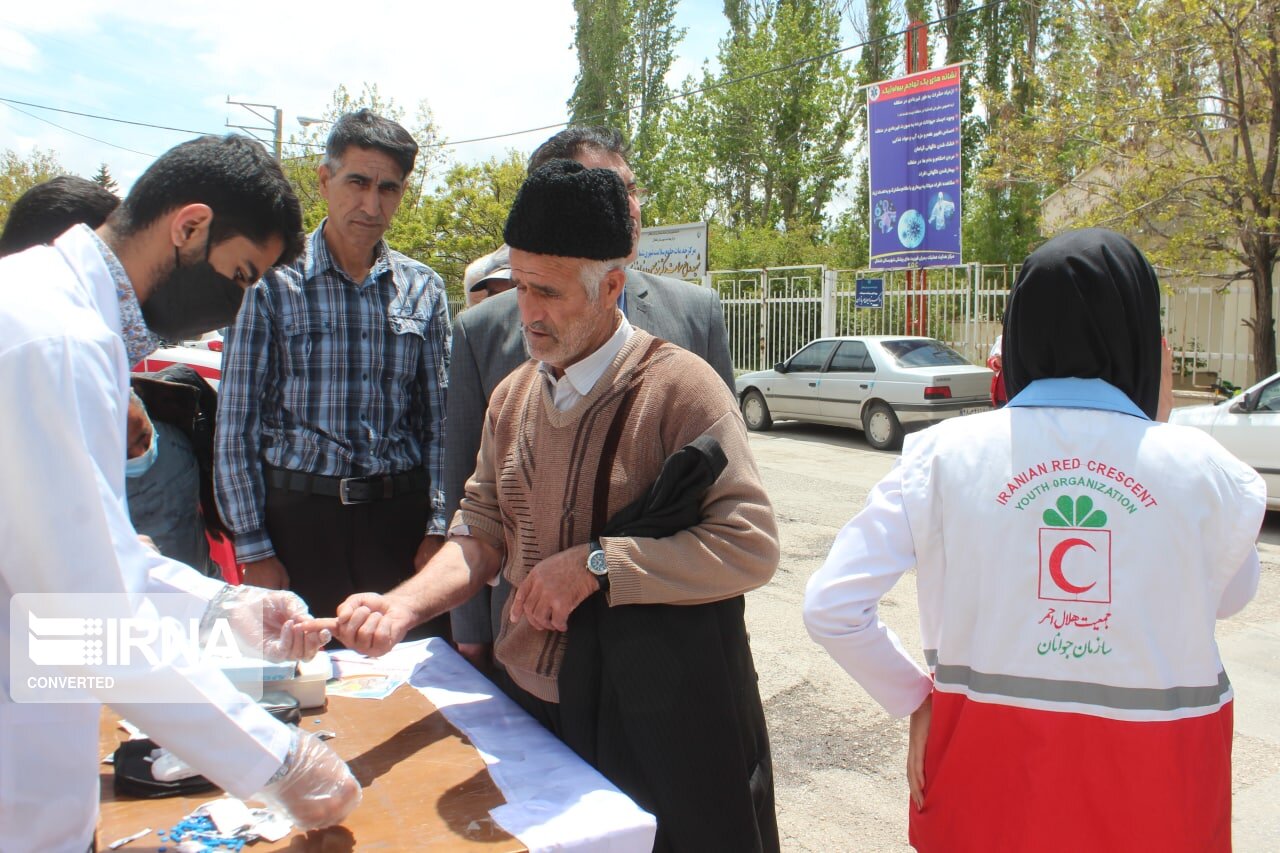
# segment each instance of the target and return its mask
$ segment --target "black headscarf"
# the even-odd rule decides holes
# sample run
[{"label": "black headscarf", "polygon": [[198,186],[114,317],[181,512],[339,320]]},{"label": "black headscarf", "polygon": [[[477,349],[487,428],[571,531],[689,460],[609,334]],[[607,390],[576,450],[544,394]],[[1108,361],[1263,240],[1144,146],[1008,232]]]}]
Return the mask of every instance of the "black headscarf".
[{"label": "black headscarf", "polygon": [[1159,395],[1161,355],[1158,281],[1154,269],[1135,245],[1116,232],[1097,228],[1072,231],[1051,239],[1027,258],[1013,287],[1005,317],[1003,335],[1003,372],[1010,399],[1035,379],[1063,377],[1100,378],[1121,390],[1149,417],[1156,417]]}]

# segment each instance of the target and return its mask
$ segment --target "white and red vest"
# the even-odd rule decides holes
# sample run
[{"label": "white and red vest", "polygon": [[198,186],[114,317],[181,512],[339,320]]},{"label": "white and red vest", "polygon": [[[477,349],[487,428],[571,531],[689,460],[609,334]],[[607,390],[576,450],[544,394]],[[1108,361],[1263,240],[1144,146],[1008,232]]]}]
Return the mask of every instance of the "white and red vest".
[{"label": "white and red vest", "polygon": [[1057,408],[1012,408],[953,421],[909,438],[901,463],[902,502],[916,550],[922,636],[936,686],[926,757],[925,806],[911,813],[910,842],[923,851],[1221,851],[1230,849],[1232,691],[1214,641],[1215,619],[1238,609],[1252,593],[1257,576],[1254,543],[1265,507],[1265,489],[1257,475],[1201,432],[1109,411]]}]

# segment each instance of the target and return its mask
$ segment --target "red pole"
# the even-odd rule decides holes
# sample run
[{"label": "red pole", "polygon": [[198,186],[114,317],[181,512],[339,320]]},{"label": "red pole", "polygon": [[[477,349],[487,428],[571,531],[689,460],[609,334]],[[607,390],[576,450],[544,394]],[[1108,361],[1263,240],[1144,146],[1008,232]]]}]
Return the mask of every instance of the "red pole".
[{"label": "red pole", "polygon": [[[928,331],[927,316],[927,270],[918,270],[918,280],[909,269],[907,275],[908,306],[907,315],[908,334],[926,335]],[[928,32],[927,23],[912,20],[905,34],[906,69],[908,74],[926,70],[929,66],[927,38]],[[912,300],[918,300],[916,312],[911,310]]]}]

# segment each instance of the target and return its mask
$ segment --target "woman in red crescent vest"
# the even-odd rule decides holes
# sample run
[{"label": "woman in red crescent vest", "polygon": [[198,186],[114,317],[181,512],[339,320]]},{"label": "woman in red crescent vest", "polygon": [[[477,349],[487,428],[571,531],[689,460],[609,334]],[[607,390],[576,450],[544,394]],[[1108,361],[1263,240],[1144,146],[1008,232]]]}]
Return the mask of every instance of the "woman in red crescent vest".
[{"label": "woman in red crescent vest", "polygon": [[[824,565],[808,582],[804,616],[809,632],[891,715],[911,717],[907,769],[910,792],[910,842],[920,851],[1149,851],[1197,853],[1231,850],[1231,758],[1233,691],[1214,642],[1215,621],[1237,613],[1256,592],[1260,568],[1255,543],[1267,497],[1260,477],[1201,431],[1164,423],[1172,403],[1171,355],[1160,339],[1158,282],[1151,266],[1133,244],[1114,232],[1091,228],[1056,237],[1028,257],[1011,294],[1003,334],[1003,375],[1011,398],[1004,409],[948,421],[908,437],[899,463],[870,493],[866,507],[839,534]],[[877,616],[877,604],[901,575],[915,568],[926,670]]]}]

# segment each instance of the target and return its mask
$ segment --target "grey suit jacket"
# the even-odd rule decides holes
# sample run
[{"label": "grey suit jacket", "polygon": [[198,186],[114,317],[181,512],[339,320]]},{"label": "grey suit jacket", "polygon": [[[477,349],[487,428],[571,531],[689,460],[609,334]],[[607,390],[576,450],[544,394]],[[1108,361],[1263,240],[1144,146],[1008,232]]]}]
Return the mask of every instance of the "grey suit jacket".
[{"label": "grey suit jacket", "polygon": [[[514,289],[488,299],[458,315],[454,324],[447,403],[447,430],[445,476],[446,518],[453,520],[467,480],[474,471],[488,400],[499,383],[529,357],[524,345]],[[627,269],[625,292],[626,315],[632,325],[699,355],[711,365],[733,390],[733,373],[719,298],[714,291],[672,279]],[[498,634],[502,608],[510,588],[501,580],[498,586],[485,590],[452,611],[452,634],[457,643],[492,643]]]}]

